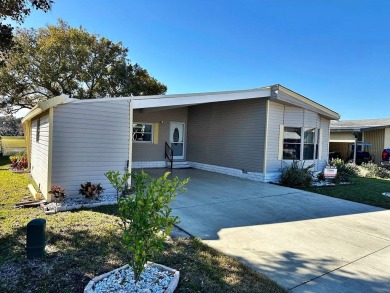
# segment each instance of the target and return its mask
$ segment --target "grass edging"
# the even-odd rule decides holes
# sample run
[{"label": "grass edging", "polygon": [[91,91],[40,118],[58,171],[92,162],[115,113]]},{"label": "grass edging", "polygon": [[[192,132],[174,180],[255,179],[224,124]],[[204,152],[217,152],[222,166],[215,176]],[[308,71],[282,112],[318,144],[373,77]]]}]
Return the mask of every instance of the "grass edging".
[{"label": "grass edging", "polygon": [[299,188],[299,189],[332,197],[338,198],[355,202],[361,203],[378,207],[386,209],[390,209],[390,197],[385,197],[382,193],[386,192],[390,192],[390,180],[375,178],[377,179],[372,178],[354,177],[351,184],[343,184],[329,187],[327,186],[319,186],[303,187]]}]

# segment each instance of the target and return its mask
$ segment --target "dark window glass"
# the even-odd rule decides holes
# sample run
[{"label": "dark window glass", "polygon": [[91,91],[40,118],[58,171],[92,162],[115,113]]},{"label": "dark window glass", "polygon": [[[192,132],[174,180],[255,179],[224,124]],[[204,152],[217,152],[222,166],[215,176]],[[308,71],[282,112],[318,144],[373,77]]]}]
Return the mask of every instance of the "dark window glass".
[{"label": "dark window glass", "polygon": [[133,123],[133,141],[142,142],[152,142],[152,133],[153,131],[152,124],[139,123],[135,123],[134,125]]},{"label": "dark window glass", "polygon": [[283,159],[288,160],[300,160],[301,140],[301,128],[287,127],[284,128],[283,145]]},{"label": "dark window glass", "polygon": [[36,142],[39,142],[40,136],[40,119],[39,117],[37,121],[36,136]]}]

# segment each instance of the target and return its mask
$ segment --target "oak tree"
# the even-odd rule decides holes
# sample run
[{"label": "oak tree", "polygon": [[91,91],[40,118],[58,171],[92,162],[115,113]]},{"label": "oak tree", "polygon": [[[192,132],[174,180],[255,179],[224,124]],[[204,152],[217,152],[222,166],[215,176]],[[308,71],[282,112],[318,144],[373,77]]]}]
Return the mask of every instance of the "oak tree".
[{"label": "oak tree", "polygon": [[73,28],[60,19],[56,25],[51,25],[38,29],[18,29],[14,38],[15,44],[10,50],[4,60],[4,66],[0,67],[0,110],[7,113],[13,113],[24,108],[30,109],[38,102],[63,94],[73,98],[84,99],[138,95],[144,95],[165,94],[167,87],[159,82],[138,64],[132,64],[128,58],[128,50],[120,42],[116,43],[98,35],[89,33],[83,28]]},{"label": "oak tree", "polygon": [[13,27],[9,24],[4,24],[3,21],[8,19],[16,22],[20,24],[24,21],[25,17],[31,13],[32,8],[46,12],[51,9],[53,2],[52,0],[1,0],[0,3],[0,53],[9,50],[13,43]]}]

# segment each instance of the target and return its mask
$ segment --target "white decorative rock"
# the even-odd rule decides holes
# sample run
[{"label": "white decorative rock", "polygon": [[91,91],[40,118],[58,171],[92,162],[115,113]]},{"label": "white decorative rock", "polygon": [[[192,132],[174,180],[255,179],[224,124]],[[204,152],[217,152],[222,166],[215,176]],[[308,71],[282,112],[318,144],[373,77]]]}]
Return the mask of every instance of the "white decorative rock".
[{"label": "white decorative rock", "polygon": [[84,289],[84,293],[109,292],[150,292],[173,293],[178,285],[180,275],[179,271],[173,269],[159,264],[148,262],[145,270],[141,275],[139,282],[135,285],[134,276],[132,269],[128,264],[112,271],[93,278]]}]

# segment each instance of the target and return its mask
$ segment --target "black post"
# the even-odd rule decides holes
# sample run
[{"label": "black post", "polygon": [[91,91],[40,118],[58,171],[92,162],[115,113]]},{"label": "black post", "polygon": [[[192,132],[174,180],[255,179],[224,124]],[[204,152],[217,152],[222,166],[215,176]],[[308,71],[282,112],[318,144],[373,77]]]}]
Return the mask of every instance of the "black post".
[{"label": "black post", "polygon": [[27,225],[27,242],[26,246],[27,258],[31,259],[32,258],[36,258],[44,256],[46,241],[45,233],[46,225],[46,219],[37,218],[39,219],[34,219],[30,221]]}]

